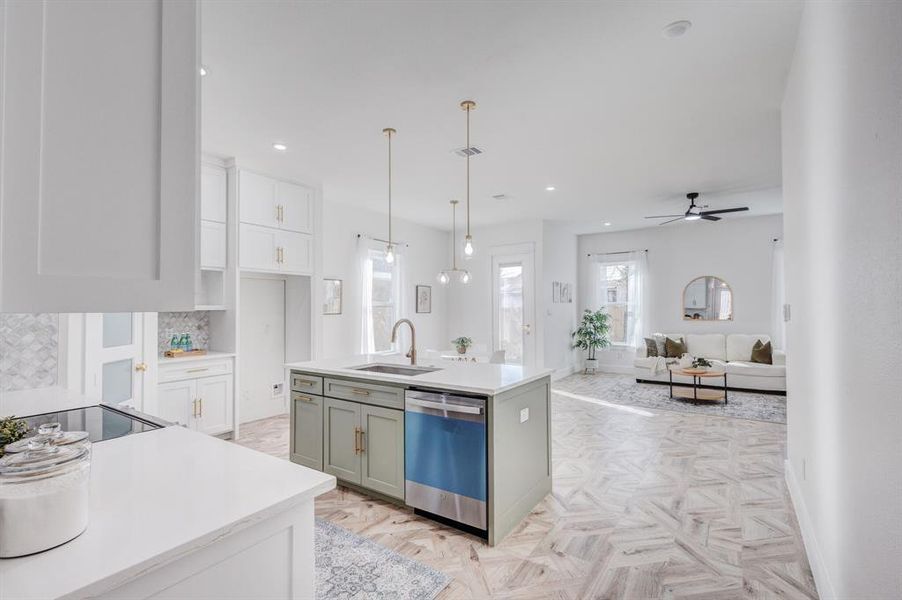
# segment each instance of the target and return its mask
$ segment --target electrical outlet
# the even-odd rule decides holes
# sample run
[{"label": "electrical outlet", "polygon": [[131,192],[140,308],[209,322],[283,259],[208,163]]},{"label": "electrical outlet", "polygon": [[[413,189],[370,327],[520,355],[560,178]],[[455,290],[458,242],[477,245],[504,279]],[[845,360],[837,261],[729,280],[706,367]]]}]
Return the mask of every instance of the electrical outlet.
[{"label": "electrical outlet", "polygon": [[520,414],[520,423],[522,423],[526,422],[529,418],[529,407],[521,409]]},{"label": "electrical outlet", "polygon": [[280,398],[283,394],[283,385],[285,384],[281,383],[276,383],[272,384],[272,398]]},{"label": "electrical outlet", "polygon": [[783,304],[783,318],[784,322],[789,322],[791,318],[791,308],[790,304],[786,303],[788,304]]}]

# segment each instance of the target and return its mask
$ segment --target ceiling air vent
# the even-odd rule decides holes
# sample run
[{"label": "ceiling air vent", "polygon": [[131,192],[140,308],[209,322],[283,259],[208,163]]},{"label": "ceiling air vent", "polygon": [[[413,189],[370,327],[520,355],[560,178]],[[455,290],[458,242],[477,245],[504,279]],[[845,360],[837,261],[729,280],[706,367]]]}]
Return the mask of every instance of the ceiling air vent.
[{"label": "ceiling air vent", "polygon": [[460,157],[475,156],[482,154],[483,150],[479,148],[474,146],[466,147],[458,148],[451,151]]},{"label": "ceiling air vent", "polygon": [[502,201],[503,200],[508,200],[512,197],[510,195],[502,193],[498,194],[495,194],[491,197],[496,200]]}]

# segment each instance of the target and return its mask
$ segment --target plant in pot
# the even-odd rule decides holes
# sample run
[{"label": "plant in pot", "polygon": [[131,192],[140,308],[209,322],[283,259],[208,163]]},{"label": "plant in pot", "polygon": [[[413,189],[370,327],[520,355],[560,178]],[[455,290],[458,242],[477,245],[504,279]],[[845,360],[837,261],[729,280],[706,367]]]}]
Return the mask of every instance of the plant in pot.
[{"label": "plant in pot", "polygon": [[467,350],[473,343],[472,338],[462,336],[450,341],[454,344],[459,354],[465,354]]},{"label": "plant in pot", "polygon": [[611,345],[609,337],[611,327],[609,321],[611,316],[602,309],[594,311],[586,309],[579,325],[571,335],[574,340],[573,347],[586,351],[585,367],[584,372],[597,371],[597,364],[596,351],[601,348],[605,348]]},{"label": "plant in pot", "polygon": [[708,360],[702,357],[696,357],[692,362],[692,368],[700,370],[706,370],[714,365]]}]

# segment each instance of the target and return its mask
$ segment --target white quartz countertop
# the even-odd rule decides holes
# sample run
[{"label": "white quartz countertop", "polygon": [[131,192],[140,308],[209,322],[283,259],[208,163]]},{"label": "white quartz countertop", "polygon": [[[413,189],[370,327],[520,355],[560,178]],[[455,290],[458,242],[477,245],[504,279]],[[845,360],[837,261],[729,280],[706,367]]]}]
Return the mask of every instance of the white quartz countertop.
[{"label": "white quartz countertop", "polygon": [[433,360],[427,359],[419,360],[417,366],[438,368],[436,371],[410,376],[355,370],[351,367],[375,363],[409,365],[409,360],[398,354],[390,355],[360,355],[341,358],[291,363],[285,364],[286,368],[317,374],[350,377],[378,382],[397,383],[446,390],[488,395],[496,395],[505,391],[550,375],[553,370],[511,365],[484,363],[458,363],[439,359]]},{"label": "white quartz countertop", "polygon": [[225,441],[176,426],[94,443],[92,453],[89,526],[82,535],[68,543],[42,553],[16,559],[0,559],[0,596],[3,600],[89,597],[108,591],[150,569],[266,519],[334,488],[335,477]]}]

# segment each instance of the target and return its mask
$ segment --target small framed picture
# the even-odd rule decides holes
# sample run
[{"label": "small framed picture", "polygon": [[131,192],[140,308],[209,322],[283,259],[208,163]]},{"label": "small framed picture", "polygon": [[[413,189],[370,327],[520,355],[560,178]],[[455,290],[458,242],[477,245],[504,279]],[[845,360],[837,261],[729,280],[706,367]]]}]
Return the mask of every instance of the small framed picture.
[{"label": "small framed picture", "polygon": [[324,286],[323,315],[337,315],[342,313],[342,280],[338,279],[324,279]]},{"label": "small framed picture", "polygon": [[431,286],[423,285],[416,285],[416,313],[431,313],[432,305],[432,290]]}]

